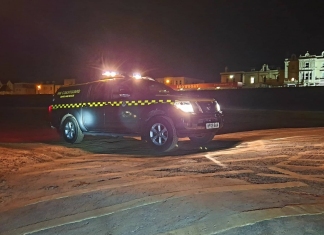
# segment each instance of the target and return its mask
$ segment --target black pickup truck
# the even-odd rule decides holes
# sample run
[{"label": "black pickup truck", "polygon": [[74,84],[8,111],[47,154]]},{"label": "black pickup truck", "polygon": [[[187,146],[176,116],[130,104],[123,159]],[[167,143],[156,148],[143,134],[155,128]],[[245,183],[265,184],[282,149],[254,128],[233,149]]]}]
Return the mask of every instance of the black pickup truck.
[{"label": "black pickup truck", "polygon": [[150,78],[143,78],[137,79],[130,77],[115,77],[88,83],[62,87],[58,90],[54,96],[52,105],[49,108],[50,119],[52,127],[56,128],[65,140],[70,143],[80,143],[85,135],[130,136],[139,136],[156,150],[162,152],[172,150],[177,144],[178,138],[187,137],[195,144],[203,144],[209,142],[223,125],[223,116],[218,103],[214,99],[206,98],[198,98],[186,96],[179,92],[174,90],[169,87]]}]

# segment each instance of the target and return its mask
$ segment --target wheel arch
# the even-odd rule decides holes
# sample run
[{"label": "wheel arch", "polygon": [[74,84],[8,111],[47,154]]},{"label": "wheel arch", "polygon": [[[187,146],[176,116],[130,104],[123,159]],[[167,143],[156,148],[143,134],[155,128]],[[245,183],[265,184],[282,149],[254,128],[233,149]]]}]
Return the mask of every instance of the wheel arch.
[{"label": "wheel arch", "polygon": [[165,116],[166,112],[160,109],[155,109],[150,111],[144,116],[143,115],[142,121],[140,125],[141,125],[141,129],[140,127],[141,131],[142,129],[141,138],[144,139],[143,133],[144,135],[143,131],[147,123],[153,118],[159,116]]},{"label": "wheel arch", "polygon": [[67,119],[65,118],[72,117],[78,122],[79,126],[82,131],[87,131],[87,130],[84,126],[82,121],[82,117],[80,113],[75,111],[76,112],[70,112],[63,114],[62,118],[61,116],[60,127],[59,125],[60,129],[61,129],[63,122]]},{"label": "wheel arch", "polygon": [[69,114],[65,114],[61,119],[59,127],[61,128],[59,128],[61,131],[62,127],[62,126],[64,122],[66,119],[66,118],[71,117],[75,119],[75,118],[72,114],[68,113]]}]

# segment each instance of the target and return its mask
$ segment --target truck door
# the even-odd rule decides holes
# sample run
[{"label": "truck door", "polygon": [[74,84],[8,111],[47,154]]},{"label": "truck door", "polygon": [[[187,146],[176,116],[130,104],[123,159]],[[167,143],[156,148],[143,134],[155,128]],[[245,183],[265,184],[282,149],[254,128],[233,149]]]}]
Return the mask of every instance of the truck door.
[{"label": "truck door", "polygon": [[105,121],[106,127],[109,132],[124,133],[132,133],[137,130],[138,126],[137,125],[139,116],[138,114],[138,110],[140,107],[136,105],[132,89],[130,84],[124,83],[120,83],[115,85],[112,89],[111,96],[111,106],[107,106],[106,111]]},{"label": "truck door", "polygon": [[105,82],[98,82],[91,84],[89,89],[87,98],[85,100],[86,106],[82,108],[82,116],[84,125],[87,129],[89,131],[95,131],[93,132],[105,130],[104,129],[104,125],[105,107],[105,103],[107,100],[107,96],[109,96],[109,88]]}]

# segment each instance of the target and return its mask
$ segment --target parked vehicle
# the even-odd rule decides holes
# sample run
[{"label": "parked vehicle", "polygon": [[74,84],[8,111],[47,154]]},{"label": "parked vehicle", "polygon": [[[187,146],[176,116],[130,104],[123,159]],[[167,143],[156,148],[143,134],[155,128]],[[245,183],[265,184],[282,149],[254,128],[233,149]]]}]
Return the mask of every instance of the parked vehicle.
[{"label": "parked vehicle", "polygon": [[161,152],[173,150],[178,143],[178,138],[185,137],[189,137],[192,142],[196,144],[203,144],[211,141],[216,133],[223,126],[223,115],[219,105],[214,99],[206,98],[200,98],[184,96],[181,92],[176,91],[165,85],[157,82],[150,78],[136,78],[122,76],[124,77],[114,77],[93,82],[65,87],[61,87],[54,96],[53,100],[53,104],[49,107],[50,117],[52,127],[56,128],[65,140],[70,143],[80,143],[85,135],[130,136],[139,136],[156,150]]}]

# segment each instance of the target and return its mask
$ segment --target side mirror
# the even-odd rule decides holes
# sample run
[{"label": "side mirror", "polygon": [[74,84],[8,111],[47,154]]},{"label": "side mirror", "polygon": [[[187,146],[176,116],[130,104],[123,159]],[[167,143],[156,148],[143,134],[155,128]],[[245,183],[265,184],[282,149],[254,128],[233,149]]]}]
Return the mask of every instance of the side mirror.
[{"label": "side mirror", "polygon": [[131,96],[131,92],[128,90],[130,89],[120,88],[118,92],[113,93],[113,98],[117,99],[120,98],[126,98]]}]

